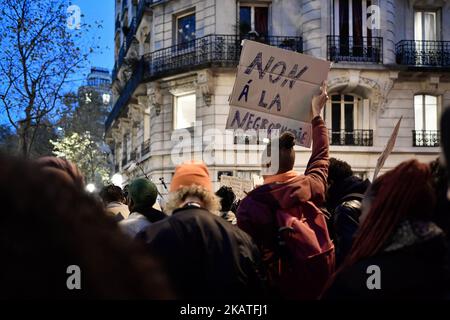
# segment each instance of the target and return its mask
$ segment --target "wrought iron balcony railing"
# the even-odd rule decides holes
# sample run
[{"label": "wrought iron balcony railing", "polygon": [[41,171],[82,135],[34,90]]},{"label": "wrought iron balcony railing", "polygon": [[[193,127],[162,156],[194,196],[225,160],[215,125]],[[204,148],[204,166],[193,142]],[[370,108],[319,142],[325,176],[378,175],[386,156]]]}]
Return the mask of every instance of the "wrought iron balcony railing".
[{"label": "wrought iron balcony railing", "polygon": [[[235,35],[209,35],[187,42],[152,52],[143,56],[128,82],[123,90],[112,111],[109,115],[105,124],[107,130],[114,119],[119,115],[121,108],[127,104],[134,91],[142,80],[148,81],[178,73],[189,71],[196,68],[213,67],[235,67],[238,63],[241,51],[241,41],[249,37]],[[302,37],[297,37],[267,36],[256,39],[268,44],[295,51],[302,52]],[[119,54],[119,58],[113,73],[113,80],[115,79],[126,54],[126,47],[123,46]]]},{"label": "wrought iron balcony railing", "polygon": [[[222,67],[232,67],[236,66],[239,60],[241,51],[241,41],[249,37],[236,35],[208,35],[203,37],[156,51],[144,56],[149,67],[148,74],[151,79],[160,77],[189,70],[196,67],[205,67],[209,66]],[[300,52],[302,51],[302,37],[289,37],[267,36],[265,37],[260,37],[256,40],[272,45]]]},{"label": "wrought iron balcony railing", "polygon": [[143,142],[141,146],[141,157],[142,157],[150,152],[150,140],[147,140]]},{"label": "wrought iron balcony railing", "polygon": [[362,129],[350,131],[342,130],[333,130],[329,129],[330,145],[345,146],[373,146],[373,130],[360,130]]},{"label": "wrought iron balcony railing", "polygon": [[328,60],[336,62],[344,61],[347,62],[363,62],[382,63],[383,59],[383,37],[345,37],[330,35],[327,38]]},{"label": "wrought iron balcony railing", "polygon": [[396,44],[396,59],[398,64],[422,67],[450,67],[450,41],[433,41],[403,40]]},{"label": "wrought iron balcony railing", "polygon": [[120,95],[106,121],[105,124],[106,130],[112,124],[113,120],[117,118],[121,111],[127,104],[136,89],[142,81],[143,79],[145,67],[145,63],[142,58],[137,64],[133,73],[131,77],[125,86]]},{"label": "wrought iron balcony railing", "polygon": [[116,64],[115,65],[116,71],[115,75],[113,72],[113,80],[115,80],[115,76],[117,75],[117,71],[119,70],[123,63],[126,55],[127,55],[128,51],[130,48],[135,35],[137,26],[136,22],[136,18],[133,18],[129,28],[129,30],[123,43],[118,54],[118,56]]},{"label": "wrought iron balcony railing", "polygon": [[417,130],[413,130],[413,146],[416,147],[439,147],[440,145],[440,131],[435,131]]}]

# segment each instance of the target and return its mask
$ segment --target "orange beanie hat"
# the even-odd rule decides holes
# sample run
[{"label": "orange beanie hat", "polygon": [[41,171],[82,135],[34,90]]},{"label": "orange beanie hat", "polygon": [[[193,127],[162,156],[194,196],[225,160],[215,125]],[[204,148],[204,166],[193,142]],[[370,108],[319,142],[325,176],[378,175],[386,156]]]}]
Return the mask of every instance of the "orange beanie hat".
[{"label": "orange beanie hat", "polygon": [[212,192],[212,184],[210,179],[209,172],[206,166],[203,162],[189,162],[180,165],[176,167],[174,175],[171,182],[170,188],[170,192],[176,191],[182,187],[187,186],[193,185],[193,184],[201,186],[208,190]]}]

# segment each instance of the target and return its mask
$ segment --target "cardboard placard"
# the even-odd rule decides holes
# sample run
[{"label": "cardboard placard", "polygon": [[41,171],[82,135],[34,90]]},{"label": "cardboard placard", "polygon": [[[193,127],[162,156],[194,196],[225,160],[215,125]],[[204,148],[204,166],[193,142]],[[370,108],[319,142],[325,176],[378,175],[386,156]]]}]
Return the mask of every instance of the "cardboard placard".
[{"label": "cardboard placard", "polygon": [[224,186],[231,187],[233,191],[238,199],[242,199],[247,195],[245,194],[249,192],[254,189],[253,188],[253,181],[251,180],[246,180],[238,177],[222,175],[221,177],[220,175],[220,182],[222,186]]},{"label": "cardboard placard", "polygon": [[[280,129],[280,134],[287,130],[292,131],[297,136],[296,143],[303,146],[310,147],[311,139],[302,138],[304,132],[311,137],[311,105],[312,97],[320,93],[320,86],[327,78],[331,62],[295,52],[270,46],[249,40],[244,40],[237,75],[229,104],[231,106],[226,129],[265,129],[269,130]],[[255,118],[267,119],[258,124],[254,122],[249,124],[248,121],[236,121],[237,111],[243,120],[246,114],[254,114]]]},{"label": "cardboard placard", "polygon": [[402,116],[398,121],[391,135],[385,148],[380,156],[377,161],[377,165],[375,169],[374,174],[372,181],[374,181],[377,177],[379,173],[379,172],[384,165],[386,160],[392,152],[397,138],[400,126],[402,120]]}]

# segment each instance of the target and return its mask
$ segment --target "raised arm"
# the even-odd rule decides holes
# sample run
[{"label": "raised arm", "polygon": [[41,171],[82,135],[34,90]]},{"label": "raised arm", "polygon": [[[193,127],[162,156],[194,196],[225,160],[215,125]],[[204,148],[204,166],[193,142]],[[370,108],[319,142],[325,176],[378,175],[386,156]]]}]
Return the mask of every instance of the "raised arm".
[{"label": "raised arm", "polygon": [[306,169],[305,174],[310,179],[311,195],[311,200],[316,200],[321,202],[324,201],[327,183],[329,160],[329,142],[327,129],[323,120],[320,115],[322,110],[328,99],[326,84],[325,81],[321,88],[321,93],[319,96],[315,96],[312,101],[312,108],[313,118],[312,122],[313,130],[313,135],[312,154]]}]

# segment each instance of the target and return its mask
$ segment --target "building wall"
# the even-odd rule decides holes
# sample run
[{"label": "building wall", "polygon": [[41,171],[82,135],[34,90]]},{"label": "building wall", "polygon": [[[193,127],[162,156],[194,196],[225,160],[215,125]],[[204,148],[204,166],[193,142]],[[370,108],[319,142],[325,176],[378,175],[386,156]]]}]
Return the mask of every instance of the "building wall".
[{"label": "building wall", "polygon": [[[399,118],[403,117],[402,124],[394,151],[385,164],[383,171],[389,170],[406,159],[415,158],[427,162],[437,158],[440,148],[426,147],[413,147],[412,131],[414,127],[414,94],[433,94],[441,97],[440,108],[450,105],[450,77],[447,71],[410,71],[395,64],[395,44],[401,40],[413,39],[413,7],[422,5],[421,1],[391,0],[371,1],[381,7],[381,31],[374,30],[373,36],[383,36],[383,64],[338,62],[334,64],[329,75],[329,93],[355,94],[365,100],[370,111],[370,117],[365,118],[365,127],[374,130],[373,146],[331,146],[329,155],[349,162],[356,172],[371,179],[378,158],[385,146]],[[158,186],[161,192],[165,192],[159,180],[162,176],[169,186],[174,169],[171,152],[178,141],[172,141],[174,96],[187,92],[196,92],[197,121],[202,121],[202,130],[214,129],[223,130],[228,116],[228,99],[234,83],[235,72],[233,68],[196,70],[178,74],[143,84],[133,102],[127,106],[127,112],[114,122],[108,133],[109,142],[116,145],[116,155],[122,155],[120,144],[125,133],[129,132],[135,145],[129,146],[128,154],[136,148],[139,154],[143,142],[150,140],[150,153],[136,159],[142,163],[142,167]],[[211,34],[234,34],[237,9],[235,0],[175,0],[152,6],[152,14],[144,19],[143,24],[152,37],[148,50],[140,49],[140,54],[174,45],[175,16],[196,9],[196,38]],[[304,53],[327,59],[327,35],[331,34],[331,22],[332,3],[326,0],[272,0],[270,7],[270,19],[269,28],[271,35],[303,36]],[[243,165],[244,157],[254,157],[264,147],[254,145],[246,146],[230,144],[226,150],[215,150],[218,157],[224,152],[229,152],[235,160],[235,166],[219,162],[210,165],[210,175],[218,188],[218,171],[231,171],[235,175],[249,178],[259,170],[257,165]],[[450,4],[445,1],[435,1],[442,6],[442,40],[450,40]],[[296,169],[303,171],[310,155],[310,150],[296,146]],[[125,164],[120,170],[128,180],[143,173],[131,164]],[[206,144],[196,139],[193,145],[198,148]],[[208,103],[206,93],[212,96]],[[193,151],[193,156],[200,154]]]}]

